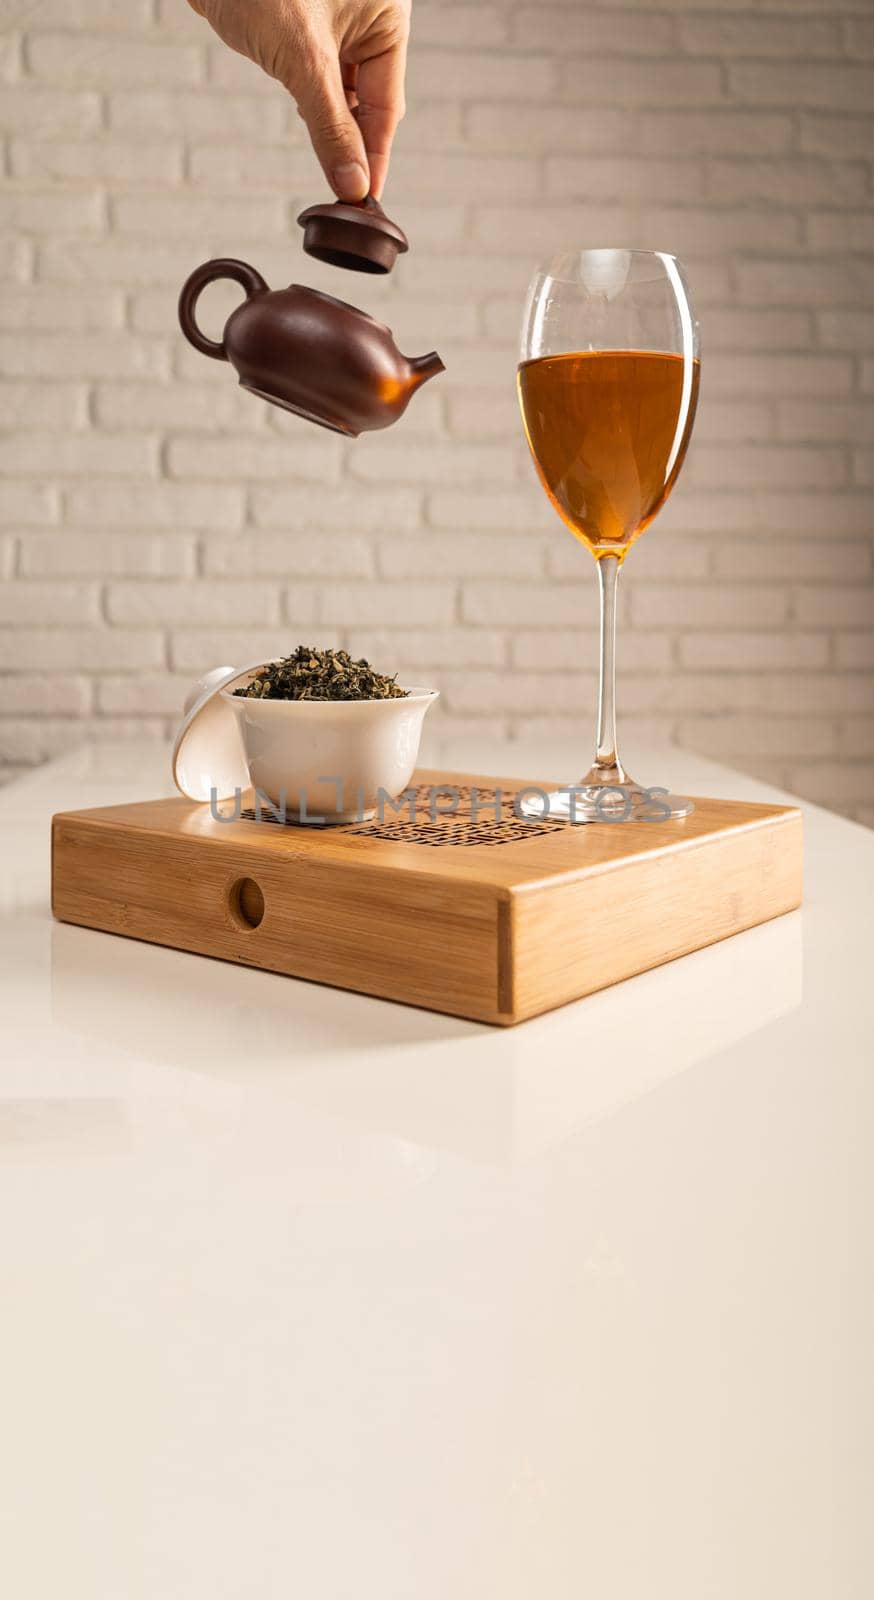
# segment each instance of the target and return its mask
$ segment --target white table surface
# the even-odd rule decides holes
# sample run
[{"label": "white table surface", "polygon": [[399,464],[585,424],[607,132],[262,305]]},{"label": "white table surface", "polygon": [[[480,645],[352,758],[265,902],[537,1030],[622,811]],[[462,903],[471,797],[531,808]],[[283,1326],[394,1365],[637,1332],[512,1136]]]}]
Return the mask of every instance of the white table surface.
[{"label": "white table surface", "polygon": [[[83,750],[0,792],[3,860],[0,891],[0,1575],[9,1600],[612,1600],[861,1600],[874,1592],[871,1525],[874,1161],[874,834],[807,806],[805,909],[513,1030],[497,1030],[53,923],[48,910],[50,813],[169,792],[164,751],[152,745]],[[761,785],[678,752],[643,778],[728,797],[775,798]],[[569,776],[556,753],[429,751],[480,770]]]}]

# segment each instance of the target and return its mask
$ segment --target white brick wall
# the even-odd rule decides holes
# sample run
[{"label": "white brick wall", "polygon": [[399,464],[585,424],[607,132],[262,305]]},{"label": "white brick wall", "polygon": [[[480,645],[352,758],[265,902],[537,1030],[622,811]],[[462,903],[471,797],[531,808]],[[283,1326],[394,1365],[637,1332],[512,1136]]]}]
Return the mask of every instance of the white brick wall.
[{"label": "white brick wall", "polygon": [[[636,549],[623,575],[620,716],[628,734],[679,739],[874,824],[874,470],[874,0],[601,0],[601,5],[415,0],[407,114],[386,198],[414,245],[388,281],[341,275],[302,256],[296,211],[326,192],[299,119],[279,88],[224,50],[181,0],[22,0],[1,8],[0,96],[5,178],[0,202],[0,685],[0,770],[10,774],[85,737],[168,734],[190,675],[220,659],[246,659],[309,639],[338,642],[442,688],[446,724],[520,736],[544,724],[579,747],[590,737],[596,646],[593,567],[553,517],[533,478],[514,405],[513,380],[522,293],[535,260],[563,239],[672,249],[685,256],[699,303],[704,343],[703,395],[696,438],[673,502]],[[378,311],[410,352],[438,347],[449,365],[394,432],[344,444],[239,393],[229,371],[196,356],[176,330],[175,295],[190,268],[217,252],[248,256],[274,284],[301,278]],[[238,292],[215,289],[203,309],[216,329]]]}]

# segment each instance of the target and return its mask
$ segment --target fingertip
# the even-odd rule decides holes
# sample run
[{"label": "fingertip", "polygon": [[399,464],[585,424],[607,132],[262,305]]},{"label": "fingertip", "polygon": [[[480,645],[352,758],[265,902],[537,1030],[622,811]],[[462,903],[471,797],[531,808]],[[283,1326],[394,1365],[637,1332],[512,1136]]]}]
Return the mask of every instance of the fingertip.
[{"label": "fingertip", "polygon": [[381,200],[388,172],[388,159],[385,155],[368,150],[367,154],[370,172],[370,193],[377,202]]},{"label": "fingertip", "polygon": [[353,202],[360,201],[367,197],[370,187],[369,175],[359,161],[340,163],[333,168],[331,175],[332,185],[339,199]]}]

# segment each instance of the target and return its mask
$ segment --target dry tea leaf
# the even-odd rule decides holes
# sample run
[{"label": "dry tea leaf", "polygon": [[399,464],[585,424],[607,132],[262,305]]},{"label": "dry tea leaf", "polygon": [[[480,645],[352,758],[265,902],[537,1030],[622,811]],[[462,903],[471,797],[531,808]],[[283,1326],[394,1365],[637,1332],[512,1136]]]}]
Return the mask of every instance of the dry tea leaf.
[{"label": "dry tea leaf", "polygon": [[376,672],[365,659],[353,660],[346,650],[321,650],[299,645],[292,654],[259,670],[247,685],[233,691],[237,696],[281,700],[355,701],[405,697],[406,691],[397,685],[395,677]]}]

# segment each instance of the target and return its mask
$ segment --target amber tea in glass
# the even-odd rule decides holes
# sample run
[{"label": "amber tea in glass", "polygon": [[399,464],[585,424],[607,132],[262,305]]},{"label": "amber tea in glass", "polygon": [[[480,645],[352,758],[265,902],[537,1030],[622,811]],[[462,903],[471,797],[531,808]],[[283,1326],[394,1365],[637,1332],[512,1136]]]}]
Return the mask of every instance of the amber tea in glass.
[{"label": "amber tea in glass", "polygon": [[[594,555],[605,549],[624,553],[660,510],[681,468],[692,424],[684,430],[677,450],[677,425],[683,409],[684,362],[676,354],[644,351],[585,351],[538,358],[521,363],[518,375],[520,401],[528,440],[542,482],[557,512]],[[690,418],[696,404],[700,367],[697,360],[693,363]]]}]

